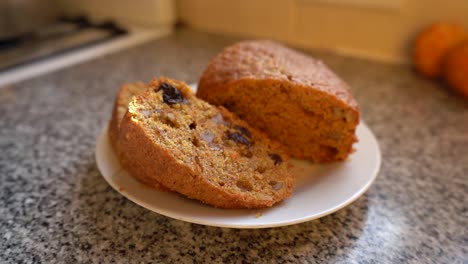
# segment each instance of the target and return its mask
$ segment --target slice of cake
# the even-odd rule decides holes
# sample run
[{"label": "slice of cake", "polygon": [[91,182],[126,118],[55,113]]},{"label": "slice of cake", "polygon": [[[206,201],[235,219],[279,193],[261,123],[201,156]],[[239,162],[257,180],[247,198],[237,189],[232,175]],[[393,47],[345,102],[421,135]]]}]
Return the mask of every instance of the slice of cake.
[{"label": "slice of cake", "polygon": [[185,83],[165,78],[150,82],[150,89],[133,99],[121,124],[119,136],[119,143],[126,161],[125,167],[133,177],[149,185],[160,184],[173,191],[216,207],[227,208],[257,208],[268,207],[288,197],[291,193],[295,180],[288,168],[287,156],[282,153],[278,144],[271,141],[264,135],[222,107],[215,107],[197,98]]},{"label": "slice of cake", "polygon": [[[138,95],[142,93],[149,88],[148,84],[140,82],[134,83],[127,83],[122,85],[116,97],[113,110],[111,119],[109,125],[109,130],[108,132],[111,144],[113,147],[116,153],[120,163],[124,166],[125,160],[121,150],[118,138],[119,137],[120,125],[123,118],[128,109],[128,106],[134,96]],[[161,191],[167,191],[167,189],[158,183],[153,181],[152,187],[157,189]]]},{"label": "slice of cake", "polygon": [[120,153],[118,143],[118,136],[121,122],[126,112],[127,112],[128,106],[131,101],[133,97],[144,92],[148,88],[147,84],[140,82],[134,83],[127,83],[122,85],[116,97],[114,105],[111,119],[109,125],[109,135],[111,143],[118,155],[120,156]]},{"label": "slice of cake", "polygon": [[222,105],[239,116],[253,126],[267,133],[271,139],[276,140],[283,144],[290,155],[294,157],[320,162],[326,162],[344,160],[353,151],[352,144],[357,141],[355,134],[355,129],[359,122],[359,108],[350,91],[349,87],[320,61],[270,41],[245,41],[226,48],[212,60],[204,72],[198,84],[197,96],[215,105]]}]

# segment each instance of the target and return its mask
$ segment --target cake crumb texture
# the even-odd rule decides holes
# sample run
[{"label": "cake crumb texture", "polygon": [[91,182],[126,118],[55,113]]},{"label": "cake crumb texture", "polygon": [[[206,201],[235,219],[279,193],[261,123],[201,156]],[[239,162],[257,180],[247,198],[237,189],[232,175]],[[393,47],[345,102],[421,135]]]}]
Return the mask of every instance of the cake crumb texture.
[{"label": "cake crumb texture", "polygon": [[295,179],[288,169],[288,158],[278,143],[270,141],[266,135],[252,127],[222,107],[215,107],[197,98],[185,83],[166,78],[152,80],[149,90],[133,99],[122,121],[119,139],[126,160],[125,167],[131,175],[146,184],[151,185],[158,183],[171,190],[213,206],[223,208],[256,208],[269,207],[291,195]]}]

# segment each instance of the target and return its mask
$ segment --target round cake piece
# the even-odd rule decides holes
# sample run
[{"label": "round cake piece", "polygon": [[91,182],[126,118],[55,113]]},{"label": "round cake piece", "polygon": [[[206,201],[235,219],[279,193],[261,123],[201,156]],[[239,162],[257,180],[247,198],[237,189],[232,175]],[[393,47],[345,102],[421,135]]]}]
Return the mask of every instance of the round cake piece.
[{"label": "round cake piece", "polygon": [[355,130],[360,118],[358,105],[351,94],[349,86],[330,70],[320,61],[271,41],[245,41],[226,48],[212,60],[204,72],[198,84],[197,96],[215,105],[222,105],[239,116],[253,126],[267,133],[271,139],[278,141],[286,148],[287,153],[294,157],[311,160],[317,162],[327,162],[345,160],[353,150],[352,146],[357,140],[355,136]]},{"label": "round cake piece", "polygon": [[161,78],[152,82],[149,89],[132,100],[122,121],[119,134],[119,145],[125,160],[124,166],[131,175],[142,182],[151,186],[158,183],[170,190],[213,206],[223,208],[259,208],[271,206],[290,196],[296,178],[289,171],[288,158],[281,150],[278,143],[270,141],[266,135],[252,127],[224,108],[211,105],[196,97],[186,83],[166,78]]}]

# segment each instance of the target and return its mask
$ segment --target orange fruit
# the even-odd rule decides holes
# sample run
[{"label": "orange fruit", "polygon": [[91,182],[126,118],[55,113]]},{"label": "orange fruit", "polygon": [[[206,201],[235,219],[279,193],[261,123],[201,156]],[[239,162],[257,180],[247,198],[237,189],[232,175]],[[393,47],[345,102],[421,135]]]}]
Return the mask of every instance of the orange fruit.
[{"label": "orange fruit", "polygon": [[440,77],[442,74],[442,65],[444,56],[447,51],[461,42],[466,38],[467,34],[461,25],[454,23],[435,23],[423,30],[418,36],[415,43],[413,53],[415,65],[419,72],[428,77]]},{"label": "orange fruit", "polygon": [[466,41],[461,44],[450,50],[444,59],[444,76],[446,80],[451,86],[454,90],[468,98],[468,41]]}]

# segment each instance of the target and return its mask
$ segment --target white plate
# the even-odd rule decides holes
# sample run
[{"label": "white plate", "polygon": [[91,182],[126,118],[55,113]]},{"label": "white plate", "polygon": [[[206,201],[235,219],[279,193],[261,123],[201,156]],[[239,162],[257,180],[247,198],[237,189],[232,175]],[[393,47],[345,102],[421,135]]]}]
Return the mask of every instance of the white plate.
[{"label": "white plate", "polygon": [[294,174],[297,176],[297,185],[292,196],[280,203],[268,209],[240,210],[214,208],[171,192],[161,192],[146,186],[135,180],[121,167],[110,143],[106,126],[102,131],[98,138],[95,152],[97,165],[105,180],[117,191],[130,200],[143,207],[160,214],[183,221],[212,226],[239,228],[263,228],[290,225],[316,219],[332,213],[352,203],[366,191],[375,179],[379,170],[381,162],[381,155],[377,141],[371,131],[365,124],[361,123],[357,128],[357,135],[359,142],[354,146],[356,150],[347,161],[323,165],[319,165],[300,160],[292,160]]}]

